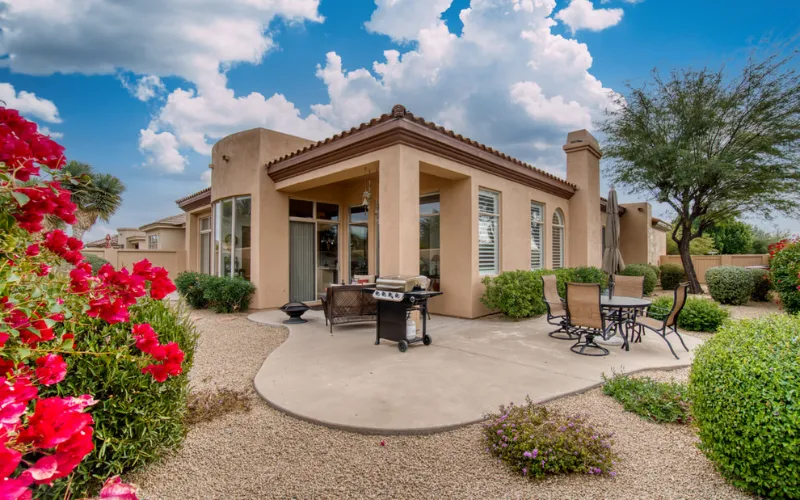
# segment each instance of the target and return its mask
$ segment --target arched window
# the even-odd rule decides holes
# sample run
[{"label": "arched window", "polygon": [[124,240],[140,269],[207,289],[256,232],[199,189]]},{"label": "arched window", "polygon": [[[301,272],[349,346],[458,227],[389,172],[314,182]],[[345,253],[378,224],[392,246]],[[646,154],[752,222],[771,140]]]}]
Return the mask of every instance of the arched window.
[{"label": "arched window", "polygon": [[552,254],[553,269],[558,269],[564,267],[564,262],[565,244],[564,240],[565,230],[564,217],[562,212],[560,209],[556,209],[553,215],[552,224]]}]

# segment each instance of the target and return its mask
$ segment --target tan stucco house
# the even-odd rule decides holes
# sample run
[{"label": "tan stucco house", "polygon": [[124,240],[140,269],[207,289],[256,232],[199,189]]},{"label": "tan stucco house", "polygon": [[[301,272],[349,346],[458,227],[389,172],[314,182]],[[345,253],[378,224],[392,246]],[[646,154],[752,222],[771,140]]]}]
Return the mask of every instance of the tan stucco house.
[{"label": "tan stucco house", "polygon": [[[470,318],[488,313],[479,300],[483,291],[482,278],[508,270],[600,265],[605,204],[600,195],[600,148],[595,138],[584,130],[569,133],[565,146],[567,177],[562,179],[413,115],[399,104],[388,114],[320,142],[259,128],[233,134],[218,141],[212,149],[211,187],[176,201],[185,214],[186,268],[206,273],[243,276],[257,285],[253,308],[274,308],[290,301],[315,301],[330,283],[349,283],[355,275],[426,274],[444,294],[430,302],[432,312]],[[666,244],[665,226],[653,218],[647,202],[622,206],[623,257],[629,262],[655,263]]]},{"label": "tan stucco house", "polygon": [[185,250],[186,218],[186,213],[181,213],[146,224],[138,228],[118,228],[116,235],[90,242],[85,245],[86,248],[105,248],[135,250]]}]

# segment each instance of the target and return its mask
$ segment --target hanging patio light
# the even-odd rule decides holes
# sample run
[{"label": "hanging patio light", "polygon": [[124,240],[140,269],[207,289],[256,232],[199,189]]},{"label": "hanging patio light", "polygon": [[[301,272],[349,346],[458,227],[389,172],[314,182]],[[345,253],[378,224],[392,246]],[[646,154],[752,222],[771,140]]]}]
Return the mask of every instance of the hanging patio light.
[{"label": "hanging patio light", "polygon": [[365,189],[362,196],[362,205],[366,213],[369,209],[369,205],[371,197],[371,182],[369,179],[369,172],[365,167]]}]

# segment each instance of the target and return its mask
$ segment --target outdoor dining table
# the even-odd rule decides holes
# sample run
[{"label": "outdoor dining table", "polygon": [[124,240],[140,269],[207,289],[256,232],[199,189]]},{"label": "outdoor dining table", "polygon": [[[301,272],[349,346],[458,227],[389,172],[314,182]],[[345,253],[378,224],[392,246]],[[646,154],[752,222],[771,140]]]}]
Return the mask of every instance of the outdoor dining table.
[{"label": "outdoor dining table", "polygon": [[[624,321],[623,311],[632,311],[634,320],[640,310],[645,309],[651,305],[652,301],[645,299],[633,297],[619,296],[612,296],[610,299],[606,293],[601,295],[601,308],[612,310],[611,317],[615,324],[615,334],[623,325]],[[622,334],[625,351],[629,351],[629,344],[627,334]]]}]

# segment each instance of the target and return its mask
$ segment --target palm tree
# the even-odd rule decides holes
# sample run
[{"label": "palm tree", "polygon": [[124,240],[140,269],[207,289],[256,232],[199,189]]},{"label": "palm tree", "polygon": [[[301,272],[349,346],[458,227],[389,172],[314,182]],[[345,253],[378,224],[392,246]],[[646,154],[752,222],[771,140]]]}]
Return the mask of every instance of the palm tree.
[{"label": "palm tree", "polygon": [[76,217],[77,221],[72,226],[72,236],[82,240],[83,235],[96,223],[98,219],[107,222],[120,206],[122,201],[122,194],[126,188],[120,179],[110,174],[96,173],[90,165],[75,161],[70,161],[63,169],[74,181],[64,183],[63,187],[72,193],[72,200],[77,206]]}]

